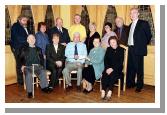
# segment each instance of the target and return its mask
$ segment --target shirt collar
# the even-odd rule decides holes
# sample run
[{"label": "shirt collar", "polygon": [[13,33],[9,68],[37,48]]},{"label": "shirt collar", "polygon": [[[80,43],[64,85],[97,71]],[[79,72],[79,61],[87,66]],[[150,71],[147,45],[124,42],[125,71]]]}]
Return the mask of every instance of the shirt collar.
[{"label": "shirt collar", "polygon": [[132,22],[132,23],[136,24],[138,20],[137,18],[136,20]]}]

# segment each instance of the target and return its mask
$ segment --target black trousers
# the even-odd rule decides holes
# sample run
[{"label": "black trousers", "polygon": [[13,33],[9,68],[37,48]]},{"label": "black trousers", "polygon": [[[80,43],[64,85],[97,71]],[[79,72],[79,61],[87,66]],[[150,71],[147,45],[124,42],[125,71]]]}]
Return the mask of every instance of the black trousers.
[{"label": "black trousers", "polygon": [[102,85],[102,90],[105,90],[106,91],[108,87],[109,90],[113,90],[113,87],[115,83],[116,83],[119,78],[121,78],[121,74],[120,74],[113,72],[109,75],[106,73],[106,69],[103,73],[101,81]]},{"label": "black trousers", "polygon": [[60,78],[62,76],[62,72],[63,68],[61,67],[57,67],[56,65],[54,66],[48,67],[48,68],[51,72],[50,81],[49,86],[54,88],[58,82],[59,76]]},{"label": "black trousers", "polygon": [[[144,80],[144,56],[140,55],[135,55],[134,49],[133,47],[129,47],[128,58],[127,74],[127,87],[134,87],[136,84],[136,88],[141,89],[143,88]],[[135,78],[137,74],[137,83],[135,83]]]},{"label": "black trousers", "polygon": [[15,58],[16,64],[16,70],[17,78],[17,82],[19,85],[23,85],[23,74],[21,70],[22,65],[20,61],[20,50],[18,49],[13,49],[11,48]]}]

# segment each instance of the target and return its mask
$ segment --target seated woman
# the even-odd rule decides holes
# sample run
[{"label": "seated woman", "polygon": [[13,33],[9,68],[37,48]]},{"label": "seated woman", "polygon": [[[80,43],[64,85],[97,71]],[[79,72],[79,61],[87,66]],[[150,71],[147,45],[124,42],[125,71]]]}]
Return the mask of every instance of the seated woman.
[{"label": "seated woman", "polygon": [[105,49],[104,49],[100,46],[100,42],[101,42],[100,38],[94,38],[93,43],[94,47],[95,48],[91,49],[86,62],[85,67],[83,70],[83,90],[84,88],[83,92],[86,93],[88,93],[92,91],[93,90],[92,85],[94,84],[95,80],[98,80],[101,76],[104,69],[104,61]]},{"label": "seated woman", "polygon": [[[110,98],[112,94],[112,90],[115,82],[121,77],[122,73],[124,57],[124,49],[120,47],[118,43],[117,38],[116,36],[111,36],[108,41],[108,42],[110,46],[107,48],[106,53],[104,58],[104,62],[105,68],[103,72],[101,81],[102,85],[101,98],[104,99],[107,97],[107,99],[111,99]],[[108,89],[108,93],[107,91]]]}]

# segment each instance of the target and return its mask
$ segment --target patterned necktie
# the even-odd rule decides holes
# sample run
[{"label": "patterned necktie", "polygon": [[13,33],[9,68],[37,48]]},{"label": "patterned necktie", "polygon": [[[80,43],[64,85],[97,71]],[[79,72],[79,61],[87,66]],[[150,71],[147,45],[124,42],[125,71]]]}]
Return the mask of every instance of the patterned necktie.
[{"label": "patterned necktie", "polygon": [[62,33],[62,32],[60,28],[58,30],[61,35]]},{"label": "patterned necktie", "polygon": [[75,44],[75,48],[74,55],[78,55],[77,44]]}]

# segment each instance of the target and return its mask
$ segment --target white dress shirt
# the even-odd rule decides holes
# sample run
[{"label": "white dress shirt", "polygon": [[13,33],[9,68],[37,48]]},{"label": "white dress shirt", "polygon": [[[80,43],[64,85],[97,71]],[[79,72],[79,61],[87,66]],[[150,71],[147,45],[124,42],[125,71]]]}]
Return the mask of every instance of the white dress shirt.
[{"label": "white dress shirt", "polygon": [[28,27],[24,27],[24,28],[26,32],[28,36],[29,34],[27,28]]},{"label": "white dress shirt", "polygon": [[128,40],[128,44],[129,46],[134,45],[134,37],[133,39],[134,32],[138,19],[132,22],[129,34]]},{"label": "white dress shirt", "polygon": [[58,44],[56,45],[55,43],[54,46],[56,53],[57,53],[58,48]]},{"label": "white dress shirt", "polygon": [[57,27],[57,29],[63,33],[62,28]]}]

